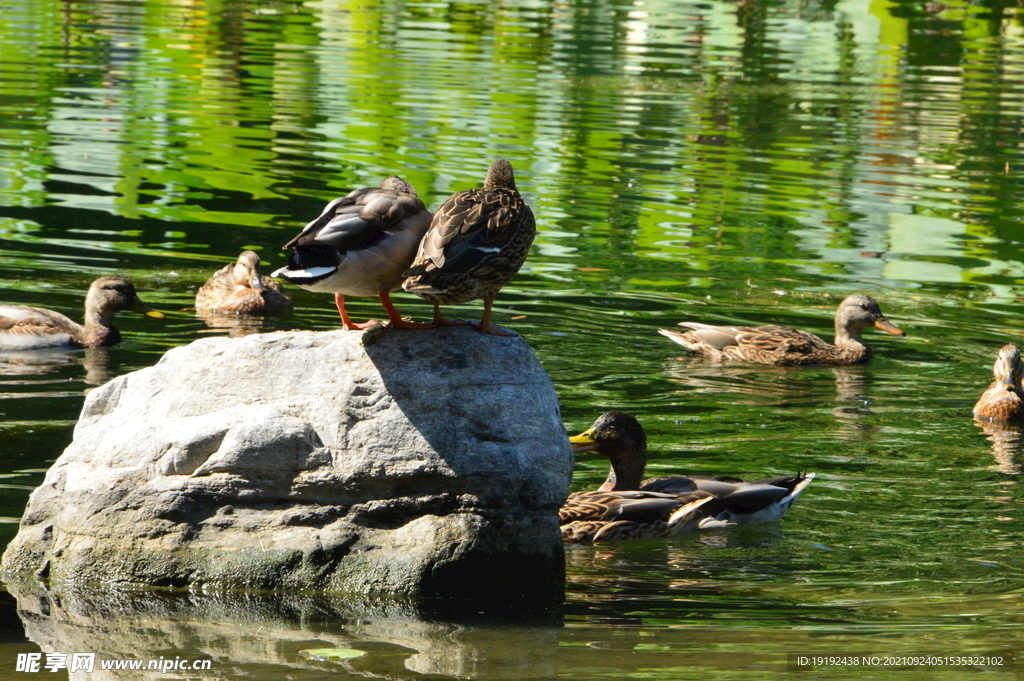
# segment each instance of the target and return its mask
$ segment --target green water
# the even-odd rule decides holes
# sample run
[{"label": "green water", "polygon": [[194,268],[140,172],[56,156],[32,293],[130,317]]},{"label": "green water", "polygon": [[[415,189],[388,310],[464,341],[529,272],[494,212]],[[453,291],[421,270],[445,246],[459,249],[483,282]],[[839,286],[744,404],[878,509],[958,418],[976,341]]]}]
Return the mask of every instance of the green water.
[{"label": "green water", "polygon": [[[284,262],[280,246],[336,196],[396,172],[411,181],[429,207],[480,182],[491,159],[509,157],[538,222],[538,238],[525,267],[496,302],[496,320],[523,333],[556,383],[568,430],[578,433],[609,407],[629,410],[644,422],[651,440],[650,471],[759,476],[810,469],[819,477],[781,523],[610,547],[569,547],[565,612],[548,623],[514,624],[436,621],[392,604],[202,595],[44,601],[0,599],[0,676],[13,675],[16,653],[82,649],[122,658],[211,658],[214,671],[179,678],[382,678],[755,679],[787,674],[787,655],[1016,655],[1024,646],[1024,505],[1017,487],[1024,455],[1018,431],[979,427],[970,408],[990,380],[995,351],[1006,342],[1023,343],[1019,308],[1024,292],[1024,11],[1009,2],[773,1],[254,2],[0,0],[0,301],[49,307],[79,319],[88,282],[102,274],[128,275],[165,320],[119,315],[124,343],[104,351],[0,356],[0,538],[9,542],[30,492],[69,441],[86,390],[112,376],[150,365],[167,349],[215,332],[190,312],[197,286],[246,247],[275,267]],[[907,338],[870,334],[877,358],[865,367],[842,369],[719,366],[688,358],[656,330],[683,321],[790,324],[828,336],[838,300],[856,290],[873,295]],[[1024,675],[1006,668],[918,668],[809,671],[796,678],[947,678]],[[262,329],[329,329],[339,324],[329,297],[291,289],[297,315]],[[573,489],[594,488],[607,470],[599,457],[584,455],[577,466]],[[368,654],[339,664],[307,660],[299,650],[354,647]],[[425,302],[399,293],[402,313],[429,318]],[[356,319],[382,315],[375,300],[350,305]],[[479,303],[457,313],[479,318]]]}]

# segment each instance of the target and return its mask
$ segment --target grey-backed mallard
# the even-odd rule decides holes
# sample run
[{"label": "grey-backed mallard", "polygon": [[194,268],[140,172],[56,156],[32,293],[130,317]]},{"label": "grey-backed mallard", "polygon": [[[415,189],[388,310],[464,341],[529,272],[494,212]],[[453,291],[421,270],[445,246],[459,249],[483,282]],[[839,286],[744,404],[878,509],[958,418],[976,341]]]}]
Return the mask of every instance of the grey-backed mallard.
[{"label": "grey-backed mallard", "polygon": [[831,345],[815,335],[792,328],[772,325],[756,327],[728,326],[715,326],[692,322],[685,322],[678,324],[691,330],[685,332],[660,328],[659,333],[682,345],[692,353],[716,360],[735,360],[774,365],[848,365],[869,361],[872,351],[863,341],[861,333],[864,328],[872,326],[895,335],[905,335],[903,331],[887,321],[874,298],[861,294],[853,294],[844,299],[838,308],[835,319],[835,345]]},{"label": "grey-backed mallard", "polygon": [[[576,540],[578,523],[616,522],[621,520],[613,514],[618,506],[628,511],[631,505],[644,501],[652,514],[660,504],[663,522],[686,506],[692,513],[677,522],[667,534],[661,525],[655,524],[649,533],[637,532],[636,536],[660,537],[670,534],[730,525],[776,521],[783,516],[815,477],[813,473],[781,476],[749,482],[726,476],[667,476],[643,480],[646,463],[646,436],[642,427],[634,417],[624,412],[608,411],[596,420],[591,428],[570,440],[575,452],[595,450],[609,459],[611,466],[607,479],[597,491],[572,493],[558,514],[565,541],[608,541],[614,533],[603,539],[599,529]],[[614,538],[633,538],[625,527],[626,536]],[[669,503],[673,498],[678,502],[673,506]]]},{"label": "grey-backed mallard", "polygon": [[94,281],[90,287],[85,302],[85,325],[80,325],[62,314],[48,309],[17,305],[0,305],[0,348],[22,350],[61,347],[82,347],[89,348],[113,345],[121,341],[121,335],[112,322],[116,312],[128,310],[159,318],[165,315],[143,305],[130,281],[116,277],[103,277]]},{"label": "grey-backed mallard", "polygon": [[993,368],[995,380],[983,394],[974,407],[973,413],[977,417],[991,420],[1008,421],[1024,420],[1024,389],[1022,389],[1022,378],[1024,378],[1024,362],[1022,362],[1019,350],[1012,344],[1007,344],[1000,349]]},{"label": "grey-backed mallard", "polygon": [[389,293],[400,288],[406,271],[412,262],[419,244],[431,223],[432,214],[418,197],[414,188],[404,180],[392,174],[375,187],[358,189],[329,203],[318,218],[306,225],[298,235],[283,247],[293,249],[287,265],[271,274],[311,291],[333,292],[344,329],[363,329],[378,322],[353,323],[346,312],[344,296],[378,296],[388,315],[392,326],[403,328],[427,328],[432,325],[405,323],[391,302]]},{"label": "grey-backed mallard", "polygon": [[292,301],[282,291],[280,284],[269,277],[260,275],[260,258],[255,252],[246,250],[239,255],[236,263],[227,265],[218,271],[196,292],[196,313],[203,315],[216,313],[227,314],[276,315],[290,314],[293,309]]},{"label": "grey-backed mallard", "polygon": [[412,265],[405,273],[404,289],[434,302],[434,324],[464,323],[444,321],[440,311],[440,304],[455,304],[483,298],[485,307],[481,322],[476,326],[480,331],[497,335],[512,335],[490,324],[494,296],[519,270],[527,256],[536,232],[534,215],[516,188],[512,166],[506,159],[498,159],[491,164],[483,187],[459,192],[448,198],[437,211]]}]

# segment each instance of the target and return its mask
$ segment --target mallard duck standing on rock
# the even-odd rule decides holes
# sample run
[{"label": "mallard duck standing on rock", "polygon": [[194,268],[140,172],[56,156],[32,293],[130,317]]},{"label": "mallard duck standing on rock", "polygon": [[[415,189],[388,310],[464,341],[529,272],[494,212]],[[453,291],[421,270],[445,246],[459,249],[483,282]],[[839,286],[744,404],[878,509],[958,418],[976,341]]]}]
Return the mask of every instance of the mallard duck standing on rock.
[{"label": "mallard duck standing on rock", "polygon": [[815,335],[792,328],[774,325],[755,327],[731,326],[715,326],[692,322],[683,322],[678,325],[691,329],[686,332],[660,328],[659,333],[682,345],[691,352],[715,360],[734,360],[773,365],[850,365],[868,361],[871,357],[871,349],[863,342],[861,331],[871,326],[895,335],[904,336],[904,332],[886,320],[874,298],[860,294],[852,294],[842,301],[835,316],[835,345],[830,345]]},{"label": "mallard duck standing on rock", "polygon": [[24,350],[63,347],[76,347],[89,348],[109,346],[119,343],[122,337],[112,321],[116,312],[128,310],[141,313],[151,317],[162,318],[164,314],[147,308],[139,299],[132,283],[126,279],[115,277],[103,277],[94,281],[90,287],[85,302],[85,326],[79,325],[64,315],[48,309],[16,305],[0,305],[0,349],[11,349]]},{"label": "mallard duck standing on rock", "polygon": [[235,263],[227,265],[214,274],[196,293],[196,312],[201,315],[217,313],[226,314],[276,315],[290,314],[293,309],[292,301],[282,291],[280,284],[269,277],[261,276],[259,256],[254,251],[246,250],[241,253]]},{"label": "mallard duck standing on rock", "polygon": [[683,532],[734,525],[776,521],[783,516],[815,477],[813,473],[789,475],[747,482],[733,477],[669,476],[643,480],[646,463],[646,436],[640,423],[630,414],[611,410],[598,418],[590,429],[570,439],[574,452],[595,450],[610,459],[611,467],[606,481],[598,490],[571,494],[558,513],[564,541],[585,542],[651,537],[657,538]]},{"label": "mallard duck standing on rock", "polygon": [[482,321],[474,326],[481,332],[504,336],[516,335],[491,325],[491,311],[495,295],[519,270],[527,256],[536,232],[534,215],[516,188],[512,166],[506,159],[498,159],[491,164],[483,187],[459,192],[448,198],[437,211],[412,265],[405,273],[404,289],[434,302],[434,324],[467,324],[443,320],[439,305],[456,304],[482,298],[485,305]]},{"label": "mallard duck standing on rock", "polygon": [[995,421],[1017,421],[1024,420],[1024,390],[1021,383],[1024,378],[1024,367],[1019,350],[1012,344],[1007,344],[1000,349],[993,370],[995,379],[975,405],[973,412],[975,417]]},{"label": "mallard duck standing on rock", "polygon": [[378,323],[374,320],[364,323],[353,323],[346,312],[344,296],[378,296],[388,314],[391,326],[401,328],[431,328],[431,324],[417,324],[404,321],[393,306],[389,293],[400,288],[406,271],[412,262],[419,244],[431,223],[432,214],[418,197],[413,187],[403,179],[391,175],[374,188],[359,189],[329,203],[318,218],[305,226],[301,233],[283,247],[293,249],[286,266],[271,274],[311,291],[333,292],[344,330],[363,329]]}]

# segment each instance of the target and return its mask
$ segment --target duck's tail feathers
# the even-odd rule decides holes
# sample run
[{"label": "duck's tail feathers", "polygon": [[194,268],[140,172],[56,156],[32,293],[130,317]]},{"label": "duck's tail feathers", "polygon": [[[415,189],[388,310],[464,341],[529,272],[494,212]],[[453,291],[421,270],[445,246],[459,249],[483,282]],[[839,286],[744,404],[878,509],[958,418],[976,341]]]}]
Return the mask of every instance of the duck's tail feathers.
[{"label": "duck's tail feathers", "polygon": [[788,495],[779,500],[777,503],[787,509],[798,499],[806,487],[812,482],[815,477],[815,473],[811,472],[798,474],[795,476],[796,480]]},{"label": "duck's tail feathers", "polygon": [[287,265],[275,271],[270,275],[274,278],[281,278],[295,285],[304,286],[314,284],[333,275],[337,271],[338,267],[311,267],[303,269],[290,269]]}]

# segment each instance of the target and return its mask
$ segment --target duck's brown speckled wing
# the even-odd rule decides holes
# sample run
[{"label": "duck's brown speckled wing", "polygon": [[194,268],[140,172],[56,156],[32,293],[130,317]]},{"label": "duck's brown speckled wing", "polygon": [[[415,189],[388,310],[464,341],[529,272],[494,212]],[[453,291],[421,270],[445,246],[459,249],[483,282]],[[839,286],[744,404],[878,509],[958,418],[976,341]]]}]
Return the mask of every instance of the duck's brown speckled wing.
[{"label": "duck's brown speckled wing", "polygon": [[797,364],[827,361],[836,349],[817,336],[789,327],[772,325],[756,327],[732,326],[716,326],[697,323],[681,323],[688,331],[663,330],[659,332],[695,353],[717,359],[734,359],[773,364]]},{"label": "duck's brown speckled wing", "polygon": [[491,297],[518,272],[527,255],[535,234],[535,221],[532,211],[515,189],[500,187],[485,187],[460,192],[450,197],[437,211],[412,266],[406,272],[405,290],[427,295],[443,303],[463,302],[482,297]]},{"label": "duck's brown speckled wing", "polygon": [[0,305],[0,333],[33,335],[65,334],[76,335],[82,331],[82,327],[72,320],[60,313],[47,309],[16,305]]},{"label": "duck's brown speckled wing", "polygon": [[559,512],[560,523],[563,540],[570,543],[585,543],[647,538],[661,538],[673,535],[685,524],[695,525],[703,515],[699,508],[715,500],[708,494],[700,492],[684,495],[674,495],[637,491],[625,491],[607,492],[596,491],[573,493]]},{"label": "duck's brown speckled wing", "polygon": [[613,492],[593,491],[572,493],[559,511],[560,524],[583,520],[613,520],[622,519],[650,521],[667,514],[681,503],[676,495],[639,491],[617,491]]},{"label": "duck's brown speckled wing", "polygon": [[783,352],[801,354],[809,353],[822,346],[830,347],[817,336],[789,327],[770,325],[755,327],[713,327],[705,325],[687,324],[687,326],[694,329],[692,333],[698,338],[721,351],[730,346],[735,346],[743,351],[762,352]]}]

